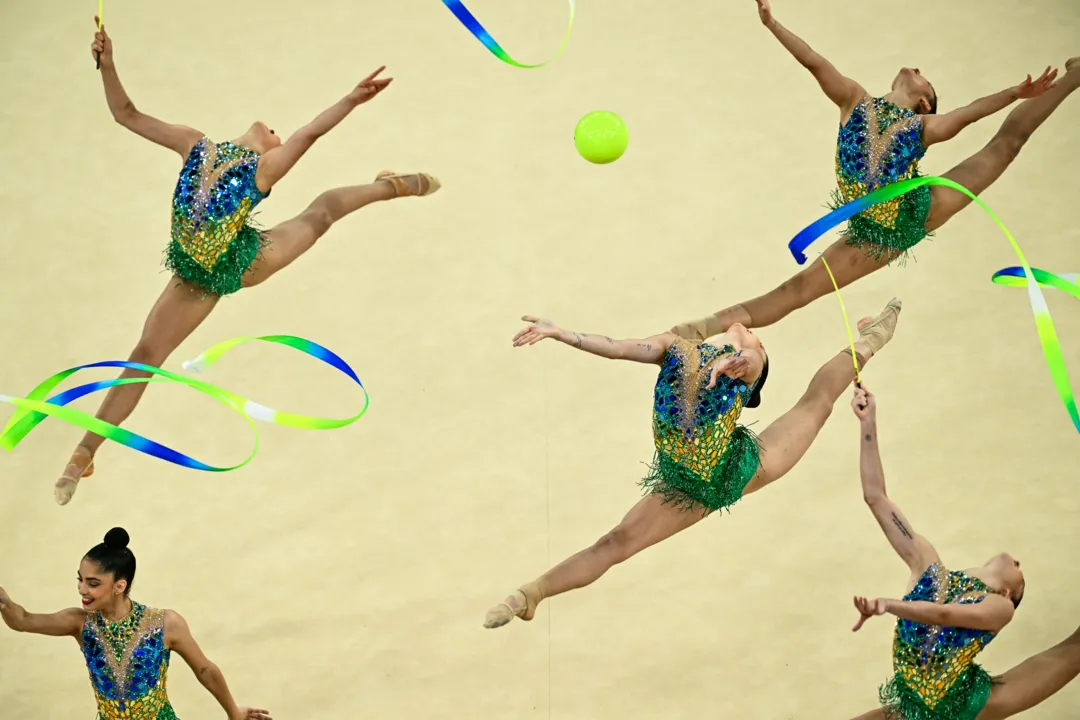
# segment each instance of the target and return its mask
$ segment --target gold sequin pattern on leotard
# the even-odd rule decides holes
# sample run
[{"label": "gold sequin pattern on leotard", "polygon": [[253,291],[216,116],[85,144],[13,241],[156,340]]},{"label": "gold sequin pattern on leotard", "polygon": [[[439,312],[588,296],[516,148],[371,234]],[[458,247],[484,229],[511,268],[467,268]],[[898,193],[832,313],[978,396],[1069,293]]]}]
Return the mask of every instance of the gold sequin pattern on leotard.
[{"label": "gold sequin pattern on leotard", "polygon": [[[894,670],[907,686],[918,695],[927,708],[932,710],[952,689],[965,671],[971,667],[975,658],[993,638],[994,634],[987,631],[963,628],[932,626],[900,619],[897,623],[894,635]],[[939,564],[933,564],[924,574],[905,600],[931,602],[938,604],[969,604],[981,602],[991,591],[980,581],[960,572],[950,572]]]},{"label": "gold sequin pattern on leotard", "polygon": [[[866,96],[854,110],[847,126],[842,129],[835,156],[834,167],[839,190],[845,202],[851,202],[883,186],[911,178],[917,171],[921,148],[913,147],[916,142],[921,143],[921,118],[916,113],[887,102]],[[876,204],[863,211],[863,216],[886,228],[895,229],[902,197]],[[856,168],[848,167],[842,160],[846,144],[856,146],[865,166]],[[899,167],[882,168],[885,155],[896,151],[902,154]]]},{"label": "gold sequin pattern on leotard", "polygon": [[[669,351],[675,356],[672,360],[678,367],[663,368],[654,403],[654,440],[658,451],[689,470],[706,482],[710,482],[717,465],[722,459],[741,412],[748,389],[742,381],[720,376],[714,389],[705,390],[713,365],[731,356],[735,351],[729,344],[719,349],[709,345],[695,345],[683,339],[677,339]],[[672,377],[664,378],[664,370],[675,370]]]},{"label": "gold sequin pattern on leotard", "polygon": [[259,157],[257,153],[229,142],[216,144],[205,138],[193,148],[182,171],[174,195],[172,217],[172,238],[183,251],[207,271],[212,271],[244,226],[255,204],[264,197],[255,184],[255,176]]}]

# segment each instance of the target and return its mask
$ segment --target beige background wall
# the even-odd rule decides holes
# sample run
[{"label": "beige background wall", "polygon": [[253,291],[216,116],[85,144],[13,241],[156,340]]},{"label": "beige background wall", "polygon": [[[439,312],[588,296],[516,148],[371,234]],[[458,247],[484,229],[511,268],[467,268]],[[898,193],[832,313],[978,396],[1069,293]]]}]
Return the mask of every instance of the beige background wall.
[{"label": "beige background wall", "polygon": [[[139,109],[228,140],[259,118],[286,135],[385,63],[396,84],[319,143],[262,208],[266,225],[291,217],[325,188],[368,181],[381,169],[434,172],[445,184],[439,196],[372,207],[338,225],[310,255],[265,286],[228,299],[166,366],[172,369],[216,342],[242,334],[295,333],[326,344],[351,362],[373,395],[369,415],[347,430],[319,433],[264,427],[258,459],[235,474],[193,473],[110,444],[70,507],[57,508],[50,491],[81,431],[51,420],[0,462],[0,585],[37,612],[74,605],[78,558],[114,524],[128,528],[140,563],[135,598],[181,611],[242,702],[270,707],[276,718],[652,718],[844,719],[871,708],[890,667],[891,622],[879,618],[854,635],[851,595],[900,595],[906,575],[860,502],[855,421],[844,400],[801,466],[767,492],[618,568],[591,589],[551,601],[533,624],[483,632],[484,610],[550,564],[593,541],[632,505],[650,448],[651,368],[603,361],[554,345],[514,351],[509,343],[523,313],[545,314],[574,329],[637,337],[763,292],[796,270],[785,242],[822,213],[830,191],[837,115],[812,80],[761,27],[752,2],[583,2],[565,56],[541,71],[512,70],[489,55],[437,0],[374,4],[333,2],[111,3],[105,9],[119,71]],[[853,315],[875,314],[893,294],[906,301],[898,337],[865,374],[877,394],[890,491],[953,567],[967,567],[1005,549],[1023,560],[1030,586],[1018,618],[981,658],[996,673],[1064,638],[1078,626],[1076,438],[1048,377],[1024,291],[992,285],[989,275],[1016,260],[993,221],[972,208],[919,250],[915,266],[883,272],[844,293]],[[126,355],[166,278],[159,270],[178,159],[111,124],[89,50],[95,6],[4,1],[0,15],[5,174],[0,179],[2,393],[21,394],[61,368]],[[776,16],[868,88],[883,94],[899,65],[917,66],[937,85],[943,111],[1006,87],[1080,52],[1080,7],[1071,0],[987,4],[971,0],[856,3],[775,1]],[[1080,96],[1049,121],[986,198],[1037,266],[1063,273],[1080,270],[1074,203],[1080,192]],[[92,697],[76,644],[0,632],[0,708],[7,719],[91,717]],[[355,392],[332,371],[285,348],[245,346],[206,378],[280,409],[337,416],[353,411]],[[179,387],[153,387],[128,427],[211,463],[236,463],[249,449],[246,425],[208,399]],[[828,297],[763,333],[775,363],[763,410],[746,414],[760,429],[794,403],[814,370],[847,342],[836,302]],[[566,26],[561,2],[470,1],[470,8],[514,56],[529,62],[549,56]],[[576,156],[570,139],[578,117],[597,108],[619,112],[631,128],[631,150],[614,166],[592,167]],[[1004,118],[1003,112],[931,152],[923,170],[939,174],[984,145]],[[169,692],[184,719],[219,716],[214,703],[176,657]],[[1049,299],[1077,383],[1080,379],[1080,305],[1056,292]],[[1073,717],[1080,705],[1080,683],[1025,716],[1037,720]]]}]

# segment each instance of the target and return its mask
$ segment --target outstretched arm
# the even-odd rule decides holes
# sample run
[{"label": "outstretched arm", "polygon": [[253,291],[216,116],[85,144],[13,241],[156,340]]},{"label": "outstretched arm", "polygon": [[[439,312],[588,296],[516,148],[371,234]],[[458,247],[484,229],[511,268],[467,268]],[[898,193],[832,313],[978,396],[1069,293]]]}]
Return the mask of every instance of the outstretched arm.
[{"label": "outstretched arm", "polygon": [[25,632],[56,637],[70,636],[79,637],[86,614],[81,609],[72,608],[49,614],[36,614],[27,612],[24,608],[13,602],[4,590],[0,587],[0,615],[7,626],[17,632]]},{"label": "outstretched arm", "polygon": [[191,149],[203,136],[201,132],[186,126],[169,124],[141,112],[137,109],[120,82],[113,59],[112,43],[103,26],[95,35],[91,50],[93,54],[100,53],[100,71],[103,83],[108,107],[115,121],[136,134],[157,144],[172,150],[184,158],[190,153]]},{"label": "outstretched arm", "polygon": [[610,359],[627,360],[649,364],[659,364],[676,336],[669,333],[660,334],[644,339],[616,340],[606,336],[565,330],[555,325],[552,321],[530,315],[526,315],[521,319],[531,324],[514,335],[513,342],[515,347],[535,344],[546,338],[551,338],[594,355]]},{"label": "outstretched arm", "polygon": [[345,119],[356,107],[373,98],[392,82],[392,78],[379,79],[375,77],[386,68],[380,67],[357,85],[352,91],[309,123],[295,132],[285,143],[264,154],[260,159],[256,175],[256,183],[260,191],[267,192],[288,173],[315,142]]},{"label": "outstretched arm", "polygon": [[178,613],[170,610],[165,613],[165,639],[167,647],[180,655],[193,671],[199,681],[215,698],[226,712],[229,720],[242,720],[246,718],[252,720],[270,719],[266,710],[239,707],[235,701],[219,668],[207,658],[191,634],[188,624]]},{"label": "outstretched arm", "polygon": [[930,565],[938,560],[937,553],[927,540],[913,531],[910,523],[896,504],[887,496],[883,467],[878,445],[878,433],[876,423],[876,398],[864,388],[857,387],[852,405],[856,415],[861,421],[860,475],[864,500],[871,511],[892,547],[908,566],[912,573],[922,573]]},{"label": "outstretched arm", "polygon": [[1042,75],[1034,82],[1029,74],[1023,83],[977,100],[965,106],[941,115],[926,115],[922,117],[923,125],[923,142],[926,147],[953,139],[968,126],[1007,107],[1017,100],[1033,97],[1040,95],[1054,85],[1058,71],[1053,70],[1048,66]]},{"label": "outstretched arm", "polygon": [[772,15],[769,0],[756,0],[762,22],[798,62],[811,73],[829,99],[845,114],[849,112],[858,104],[865,92],[858,83],[839,72],[832,64],[800,38],[780,24]]}]

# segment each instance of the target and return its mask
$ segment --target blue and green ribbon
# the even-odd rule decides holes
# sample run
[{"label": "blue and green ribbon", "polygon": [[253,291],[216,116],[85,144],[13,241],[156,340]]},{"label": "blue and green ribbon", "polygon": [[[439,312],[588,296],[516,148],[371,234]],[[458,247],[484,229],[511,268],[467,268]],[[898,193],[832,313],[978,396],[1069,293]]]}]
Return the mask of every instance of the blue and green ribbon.
[{"label": "blue and green ribbon", "polygon": [[1026,287],[1034,317],[1037,331],[1053,382],[1075,428],[1080,432],[1080,416],[1072,390],[1059,340],[1044,296],[1039,288],[1045,286],[1065,291],[1080,299],[1076,275],[1060,275],[1031,268],[1018,244],[1003,223],[989,207],[971,191],[957,183],[942,177],[931,176],[914,178],[889,185],[843,205],[805,228],[790,241],[788,247],[798,264],[806,264],[805,250],[826,232],[855,215],[877,204],[891,200],[924,185],[949,187],[968,196],[994,220],[1004,233],[1020,262],[1020,266],[999,270],[993,277],[994,283],[1015,287]]},{"label": "blue and green ribbon", "polygon": [[[191,469],[214,472],[235,470],[249,463],[258,450],[258,433],[253,420],[296,428],[321,430],[340,428],[352,424],[367,412],[369,401],[367,391],[354,371],[344,360],[330,350],[307,339],[284,334],[258,337],[242,337],[222,342],[208,349],[193,361],[184,364],[184,368],[197,373],[207,370],[236,346],[254,340],[284,345],[309,355],[339,370],[359,386],[364,396],[363,408],[350,418],[338,419],[300,415],[278,411],[227,390],[196,379],[144,364],[125,361],[104,361],[74,367],[51,376],[22,398],[0,395],[0,400],[18,408],[0,433],[0,448],[11,452],[43,419],[51,416],[145,454]],[[147,382],[167,382],[185,385],[213,398],[242,415],[251,427],[255,436],[254,448],[244,461],[229,467],[213,466],[123,428],[67,406],[71,402],[94,392],[122,385]],[[117,367],[150,373],[149,378],[120,378],[84,384],[49,397],[48,393],[70,376],[83,369]]]},{"label": "blue and green ribbon", "polygon": [[529,69],[539,68],[555,60],[565,49],[570,39],[575,13],[575,0],[568,0],[570,12],[567,31],[562,44],[553,56],[543,63],[535,64],[523,64],[511,57],[471,13],[460,0],[443,0],[444,4],[465,27],[475,37],[497,58],[508,65],[518,68]]}]

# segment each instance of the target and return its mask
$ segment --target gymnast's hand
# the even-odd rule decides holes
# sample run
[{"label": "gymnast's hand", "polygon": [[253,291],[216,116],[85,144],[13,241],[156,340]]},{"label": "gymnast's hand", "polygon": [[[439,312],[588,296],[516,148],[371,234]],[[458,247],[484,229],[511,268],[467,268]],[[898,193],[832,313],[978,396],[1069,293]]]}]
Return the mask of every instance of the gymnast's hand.
[{"label": "gymnast's hand", "polygon": [[513,346],[518,347],[535,344],[546,338],[559,338],[563,331],[550,320],[529,315],[525,315],[520,319],[531,324],[514,335]]},{"label": "gymnast's hand", "polygon": [[771,7],[770,0],[756,0],[758,7],[759,16],[762,23],[766,26],[770,26],[773,22],[773,17],[771,13]]},{"label": "gymnast's hand", "polygon": [[860,614],[860,618],[852,630],[854,632],[859,630],[868,619],[885,614],[886,610],[886,603],[884,599],[880,598],[871,601],[864,597],[856,596],[854,602],[856,608]]},{"label": "gymnast's hand", "polygon": [[1037,79],[1033,81],[1030,74],[1028,74],[1025,81],[1016,87],[1017,95],[1018,99],[1027,99],[1039,96],[1055,85],[1056,78],[1059,70],[1055,69],[1051,72],[1051,66],[1047,66],[1043,74]]},{"label": "gymnast's hand", "polygon": [[[100,54],[101,65],[104,67],[106,63],[111,63],[113,51],[111,40],[107,34],[103,25],[101,29],[95,33],[94,40],[91,47],[91,55],[96,58],[98,53]],[[98,16],[94,17],[95,29],[98,23]]]},{"label": "gymnast's hand", "polygon": [[238,713],[232,718],[229,720],[273,720],[267,710],[243,707],[238,709]]},{"label": "gymnast's hand", "polygon": [[360,82],[348,96],[351,101],[357,105],[363,104],[373,98],[388,86],[392,82],[393,78],[376,78],[386,68],[383,65]]},{"label": "gymnast's hand", "polygon": [[712,367],[710,373],[710,380],[705,389],[712,389],[716,384],[717,378],[722,374],[734,379],[739,379],[743,377],[749,368],[749,364],[748,360],[740,355],[734,355],[723,360],[716,362]]},{"label": "gymnast's hand", "polygon": [[865,387],[856,386],[853,399],[851,404],[855,414],[862,422],[873,422],[876,418],[876,399],[874,395],[868,391]]}]

